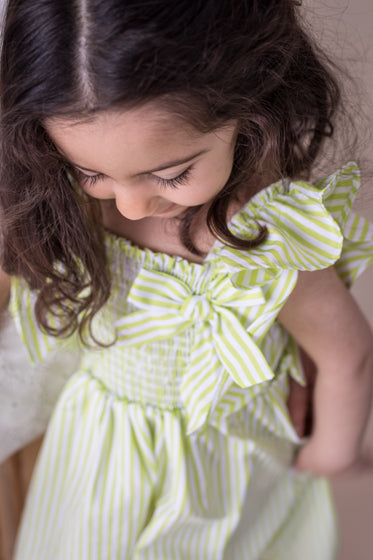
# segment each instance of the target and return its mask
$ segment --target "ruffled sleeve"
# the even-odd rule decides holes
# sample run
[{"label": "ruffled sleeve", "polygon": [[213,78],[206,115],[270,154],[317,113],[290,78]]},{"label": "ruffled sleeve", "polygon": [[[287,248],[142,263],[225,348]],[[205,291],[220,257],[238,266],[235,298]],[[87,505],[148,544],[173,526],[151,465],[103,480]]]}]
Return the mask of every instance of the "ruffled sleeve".
[{"label": "ruffled sleeve", "polygon": [[12,280],[10,305],[9,309],[13,317],[16,328],[28,353],[31,363],[39,363],[44,361],[52,354],[58,351],[65,352],[74,352],[78,358],[80,352],[79,343],[75,335],[65,339],[61,339],[48,335],[42,331],[37,322],[34,310],[36,295],[28,286],[26,282],[22,279],[14,276]]},{"label": "ruffled sleeve", "polygon": [[343,243],[341,253],[335,265],[338,274],[347,286],[351,286],[358,276],[368,268],[373,263],[373,226],[369,221],[352,211],[351,208],[360,186],[360,172],[355,162],[350,162],[330,176],[322,180],[316,187],[325,193],[325,206],[339,225],[343,236]]},{"label": "ruffled sleeve", "polygon": [[315,186],[302,181],[293,182],[281,181],[270,186],[254,196],[244,209],[235,216],[231,225],[232,232],[243,238],[254,238],[258,231],[258,225],[266,226],[268,234],[266,240],[261,244],[248,252],[224,246],[216,247],[210,258],[221,259],[230,274],[234,284],[241,287],[250,287],[254,282],[266,283],[280,274],[283,270],[310,271],[324,268],[334,265],[347,286],[373,262],[373,227],[368,221],[350,210],[360,184],[360,176],[358,167],[354,162],[350,162]]}]

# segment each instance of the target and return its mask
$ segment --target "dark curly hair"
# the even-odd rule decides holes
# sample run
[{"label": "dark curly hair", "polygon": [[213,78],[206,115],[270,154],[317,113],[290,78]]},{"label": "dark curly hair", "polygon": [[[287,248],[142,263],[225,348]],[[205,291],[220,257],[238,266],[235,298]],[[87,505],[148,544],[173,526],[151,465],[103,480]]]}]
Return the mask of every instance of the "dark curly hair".
[{"label": "dark curly hair", "polygon": [[[297,2],[290,0],[176,0],[10,0],[5,19],[0,78],[1,129],[0,201],[2,212],[2,266],[7,273],[22,276],[38,294],[36,309],[38,321],[47,332],[65,337],[78,329],[82,338],[93,317],[110,295],[110,281],[102,233],[95,204],[72,185],[70,169],[46,133],[44,122],[51,117],[85,118],[107,109],[129,109],[156,99],[202,132],[212,131],[230,120],[236,120],[239,125],[233,168],[230,179],[208,209],[207,224],[214,235],[232,246],[250,249],[264,239],[266,232],[259,229],[256,239],[242,240],[234,236],[227,227],[227,208],[241,186],[249,187],[255,192],[255,179],[268,167],[274,177],[307,178],[325,138],[333,134],[333,117],[340,100],[340,89],[327,60],[315,47],[300,23]],[[180,234],[185,246],[199,253],[190,236],[197,207],[190,210],[181,224]]]}]

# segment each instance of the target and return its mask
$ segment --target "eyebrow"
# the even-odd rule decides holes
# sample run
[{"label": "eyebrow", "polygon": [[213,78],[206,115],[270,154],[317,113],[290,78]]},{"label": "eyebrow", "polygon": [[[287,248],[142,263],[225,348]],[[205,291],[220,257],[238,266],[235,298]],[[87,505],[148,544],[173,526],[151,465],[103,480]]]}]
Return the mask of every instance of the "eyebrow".
[{"label": "eyebrow", "polygon": [[[182,159],[170,161],[165,163],[158,167],[150,170],[140,172],[135,174],[134,176],[138,176],[164,170],[170,168],[175,167],[182,164],[187,163],[201,155],[205,154],[210,150],[204,149],[194,154]],[[70,161],[70,165],[92,173],[98,174],[98,171],[87,168]]]}]

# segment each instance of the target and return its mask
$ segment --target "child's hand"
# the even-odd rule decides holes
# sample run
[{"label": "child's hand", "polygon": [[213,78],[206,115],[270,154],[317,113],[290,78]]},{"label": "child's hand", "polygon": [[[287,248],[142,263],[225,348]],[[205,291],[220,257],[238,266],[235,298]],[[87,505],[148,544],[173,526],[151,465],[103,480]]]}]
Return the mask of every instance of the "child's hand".
[{"label": "child's hand", "polygon": [[331,445],[329,450],[321,450],[318,446],[316,442],[312,439],[301,449],[296,458],[294,467],[298,473],[305,472],[309,472],[315,475],[319,476],[354,475],[369,472],[373,475],[373,450],[364,450],[354,456],[346,457],[338,457],[333,449],[333,445]]}]

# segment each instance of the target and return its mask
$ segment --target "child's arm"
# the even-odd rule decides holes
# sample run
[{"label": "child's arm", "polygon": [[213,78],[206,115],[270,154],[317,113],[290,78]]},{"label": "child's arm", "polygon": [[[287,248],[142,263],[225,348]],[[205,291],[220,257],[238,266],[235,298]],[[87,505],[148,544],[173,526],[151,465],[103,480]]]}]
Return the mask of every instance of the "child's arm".
[{"label": "child's arm", "polygon": [[4,310],[7,306],[9,302],[10,290],[10,278],[0,267],[0,312]]},{"label": "child's arm", "polygon": [[333,474],[347,469],[358,463],[360,456],[360,445],[370,410],[373,367],[373,340],[370,328],[354,300],[337,275],[333,268],[319,271],[299,273],[297,285],[279,315],[279,320],[315,362],[317,369],[314,400],[314,424],[310,441],[301,449],[296,462],[297,469],[311,471],[317,474]]}]

